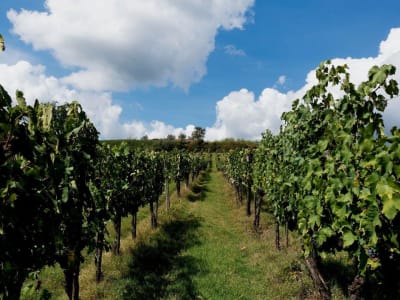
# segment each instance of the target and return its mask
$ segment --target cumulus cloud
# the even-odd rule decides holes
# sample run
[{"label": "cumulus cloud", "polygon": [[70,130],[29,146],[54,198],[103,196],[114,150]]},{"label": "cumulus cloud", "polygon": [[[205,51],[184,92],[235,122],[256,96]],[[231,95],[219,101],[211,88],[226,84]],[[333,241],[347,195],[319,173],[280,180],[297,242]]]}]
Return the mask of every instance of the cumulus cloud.
[{"label": "cumulus cloud", "polygon": [[244,50],[242,49],[237,49],[235,45],[229,44],[224,47],[225,53],[226,53],[233,56],[245,56],[246,54]]},{"label": "cumulus cloud", "polygon": [[193,83],[199,81],[206,73],[206,61],[208,56],[214,49],[215,37],[219,29],[242,29],[246,21],[249,8],[254,4],[254,0],[145,0],[46,0],[44,11],[14,10],[8,11],[7,15],[13,26],[13,31],[25,42],[31,44],[35,50],[48,50],[65,66],[77,67],[78,71],[74,72],[62,79],[62,84],[70,84],[75,88],[91,90],[125,90],[139,86],[164,86],[170,84],[186,89]]},{"label": "cumulus cloud", "polygon": [[16,90],[22,90],[28,103],[31,104],[38,98],[41,102],[57,102],[61,104],[75,100],[78,100],[87,114],[101,134],[101,137],[105,139],[128,138],[139,138],[146,135],[150,138],[161,138],[165,137],[169,134],[177,135],[182,132],[189,136],[194,129],[194,125],[189,125],[184,128],[176,128],[159,121],[153,121],[148,124],[141,121],[134,120],[130,122],[124,123],[120,123],[120,115],[123,109],[118,105],[113,104],[111,93],[106,92],[82,91],[76,89],[72,89],[55,77],[46,75],[46,68],[41,65],[33,65],[26,61],[20,61],[14,65],[0,64],[0,82],[9,93],[14,98]]},{"label": "cumulus cloud", "polygon": [[[253,92],[243,89],[239,91],[234,91],[230,93],[216,104],[216,123],[211,127],[207,128],[206,139],[211,140],[218,140],[230,137],[248,139],[261,139],[261,133],[268,129],[277,134],[281,123],[280,117],[283,112],[290,110],[292,102],[296,99],[301,99],[307,90],[317,83],[314,69],[307,74],[305,86],[296,91],[290,91],[286,93],[280,93],[276,88],[265,88],[257,100]],[[378,55],[374,57],[362,58],[337,58],[332,60],[333,65],[340,65],[347,64],[349,68],[352,83],[359,84],[367,79],[369,69],[375,65],[392,64],[397,67],[397,72],[394,78],[400,84],[400,28],[394,28],[390,32],[386,40],[381,42]],[[390,101],[384,115],[386,128],[390,128],[395,125],[399,126],[398,116],[400,115],[400,97]],[[276,84],[284,84],[287,78],[281,75]],[[334,95],[339,96],[339,91],[333,90]]]},{"label": "cumulus cloud", "polygon": [[35,59],[32,55],[17,48],[12,45],[7,44],[7,48],[6,51],[0,53],[0,64],[14,64],[22,60],[27,61],[32,61]]},{"label": "cumulus cloud", "polygon": [[168,125],[160,121],[151,121],[149,129],[147,135],[150,139],[157,138],[163,138],[167,137],[167,135],[171,134],[177,137],[182,133],[186,135],[186,136],[190,136],[196,127],[193,125],[188,125],[184,128],[175,128],[174,126]]},{"label": "cumulus cloud", "polygon": [[[181,133],[190,136],[194,128],[193,124],[179,129],[160,121],[146,123],[139,120],[120,122],[122,107],[113,103],[112,94],[104,91],[126,90],[140,86],[163,86],[171,84],[187,89],[191,84],[198,81],[205,75],[207,58],[214,48],[215,37],[219,30],[242,29],[248,17],[249,10],[255,0],[148,0],[144,1],[136,0],[47,0],[43,11],[11,10],[7,14],[13,25],[13,32],[36,50],[47,50],[66,67],[72,67],[73,72],[62,79],[47,75],[45,66],[26,62],[31,59],[23,53],[6,51],[14,55],[7,57],[3,55],[0,61],[0,83],[12,94],[18,89],[23,90],[29,102],[37,98],[43,101],[70,101],[78,99],[101,133],[102,138],[139,138],[146,135],[150,138],[160,138],[172,134],[177,136]],[[281,124],[280,117],[283,112],[289,110],[294,99],[301,98],[308,89],[316,83],[315,70],[311,70],[306,76],[304,86],[297,90],[283,93],[276,89],[286,83],[286,76],[280,76],[273,87],[264,89],[259,96],[246,89],[230,92],[216,103],[216,123],[207,128],[205,139],[210,140],[230,138],[259,139],[265,128],[277,133]],[[338,58],[331,60],[335,65],[348,64],[352,82],[357,84],[367,79],[368,70],[374,65],[393,64],[398,70],[395,79],[400,83],[400,28],[394,28],[380,45],[378,55],[365,58]],[[397,124],[400,113],[399,99],[390,102],[384,116],[387,127]],[[224,50],[232,55],[241,55],[242,50],[228,44]]]},{"label": "cumulus cloud", "polygon": [[257,100],[254,93],[244,89],[232,92],[217,103],[217,120],[213,127],[207,128],[205,138],[208,140],[218,140],[230,137],[245,139],[259,139],[262,133],[268,128],[275,132],[279,132],[280,121],[280,117],[283,112],[290,109],[291,100],[294,96],[292,92],[285,94],[271,88],[266,88]]}]

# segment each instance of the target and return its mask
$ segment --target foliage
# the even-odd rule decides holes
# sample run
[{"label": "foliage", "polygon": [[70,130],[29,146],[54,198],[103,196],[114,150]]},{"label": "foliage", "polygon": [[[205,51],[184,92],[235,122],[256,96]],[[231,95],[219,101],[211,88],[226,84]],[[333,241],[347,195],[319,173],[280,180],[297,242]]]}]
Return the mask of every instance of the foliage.
[{"label": "foliage", "polygon": [[[304,245],[304,255],[308,257],[315,254],[333,253],[344,250],[355,259],[359,276],[373,278],[379,281],[388,281],[399,262],[400,191],[398,165],[399,155],[399,132],[396,128],[392,129],[392,136],[386,136],[381,113],[386,109],[387,99],[398,95],[397,82],[389,77],[395,73],[394,66],[373,67],[369,73],[368,80],[356,86],[350,82],[350,75],[346,72],[347,66],[332,66],[329,62],[320,65],[316,73],[319,82],[306,93],[302,101],[296,100],[291,111],[283,114],[282,118],[285,123],[279,135],[274,136],[267,130],[256,153],[255,184],[264,190],[268,196],[268,202],[279,222],[285,219],[295,221]],[[340,88],[342,96],[336,100],[330,90],[336,86]]]},{"label": "foliage", "polygon": [[5,43],[2,35],[0,33],[0,49],[1,51],[5,51]]},{"label": "foliage", "polygon": [[249,148],[253,149],[257,147],[258,142],[254,141],[228,139],[220,141],[201,141],[201,142],[188,139],[184,135],[180,136],[176,139],[171,139],[167,137],[166,139],[153,139],[143,140],[139,139],[119,140],[106,140],[101,142],[103,143],[113,145],[117,145],[123,142],[127,144],[131,150],[138,150],[138,149],[161,152],[165,151],[169,152],[175,150],[188,150],[191,152],[213,152],[224,153],[237,148]]},{"label": "foliage", "polygon": [[[1,174],[2,178],[0,210],[1,214],[1,274],[2,279],[1,292],[5,298],[18,297],[22,283],[29,273],[38,270],[46,264],[52,264],[58,261],[63,267],[66,273],[77,273],[81,259],[80,251],[90,243],[96,231],[93,221],[96,217],[91,193],[88,188],[88,183],[92,178],[92,160],[95,156],[98,135],[93,125],[87,119],[79,104],[75,102],[59,106],[52,104],[40,104],[37,100],[33,107],[26,104],[22,92],[17,91],[17,105],[13,106],[11,99],[1,86],[1,112],[0,116],[1,138]],[[71,293],[73,278],[66,274],[67,284],[66,290]]]},{"label": "foliage", "polygon": [[[150,151],[134,151],[124,144],[114,146],[100,145],[97,131],[84,112],[78,102],[60,105],[52,103],[41,104],[37,100],[33,106],[27,105],[22,92],[16,92],[17,105],[12,105],[12,99],[0,85],[0,253],[0,294],[6,299],[14,299],[19,297],[22,284],[28,274],[38,271],[46,265],[52,265],[58,262],[63,270],[65,279],[65,291],[70,299],[79,299],[79,275],[80,265],[83,260],[82,250],[86,248],[90,251],[97,249],[96,260],[99,270],[98,281],[101,277],[101,251],[109,248],[106,239],[106,224],[110,219],[114,222],[116,231],[120,232],[121,218],[130,214],[135,217],[139,207],[150,203],[153,224],[157,222],[158,200],[163,191],[165,176],[188,183],[190,174],[195,178],[208,163],[203,160],[200,154],[192,155],[185,151],[180,151],[168,155],[169,167],[165,166],[166,154]],[[119,234],[115,244],[119,253]]]},{"label": "foliage", "polygon": [[0,293],[6,298],[18,297],[22,283],[28,273],[36,270],[47,264],[51,264],[55,262],[56,241],[53,237],[58,235],[55,230],[60,225],[56,215],[57,202],[53,194],[54,190],[48,169],[53,163],[47,153],[49,149],[46,132],[41,131],[40,127],[46,128],[49,112],[48,108],[35,103],[34,107],[27,106],[21,92],[17,92],[17,98],[19,105],[13,107],[11,99],[5,90],[0,86],[0,204]]}]

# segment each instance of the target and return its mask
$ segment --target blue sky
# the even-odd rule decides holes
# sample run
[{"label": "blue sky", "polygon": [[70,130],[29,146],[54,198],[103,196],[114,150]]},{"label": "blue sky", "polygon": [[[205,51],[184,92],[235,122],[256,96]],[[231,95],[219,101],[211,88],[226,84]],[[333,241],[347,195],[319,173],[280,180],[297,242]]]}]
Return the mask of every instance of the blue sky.
[{"label": "blue sky", "polygon": [[[289,107],[293,97],[299,97],[307,84],[307,74],[318,66],[320,61],[335,58],[342,58],[341,62],[364,58],[379,58],[381,41],[390,40],[392,54],[400,50],[400,40],[396,40],[397,35],[388,36],[392,29],[400,28],[400,0],[346,0],[330,1],[312,0],[298,1],[226,0],[222,8],[213,1],[147,0],[151,5],[143,5],[143,1],[119,0],[123,8],[114,10],[106,6],[119,1],[103,0],[50,0],[45,8],[45,1],[33,0],[2,0],[0,4],[0,30],[6,41],[7,51],[0,55],[0,81],[12,95],[17,87],[23,89],[28,97],[45,100],[72,101],[67,97],[77,97],[102,133],[102,138],[158,137],[181,132],[189,134],[194,125],[207,128],[209,139],[234,138],[257,138],[265,128],[276,129],[280,113]],[[75,21],[80,24],[74,28]]]}]

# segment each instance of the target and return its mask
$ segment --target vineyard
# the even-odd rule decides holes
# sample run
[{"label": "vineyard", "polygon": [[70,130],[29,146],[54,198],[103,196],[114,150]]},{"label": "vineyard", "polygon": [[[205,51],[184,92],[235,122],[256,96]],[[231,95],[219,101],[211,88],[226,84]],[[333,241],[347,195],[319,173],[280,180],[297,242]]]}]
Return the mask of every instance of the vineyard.
[{"label": "vineyard", "polygon": [[[132,220],[131,235],[136,238],[136,217],[140,207],[149,206],[152,227],[157,228],[157,220],[159,199],[165,187],[167,210],[170,206],[168,188],[171,180],[175,182],[178,196],[180,196],[181,182],[187,186],[191,175],[192,181],[209,165],[209,156],[181,152],[161,153],[132,151],[123,144],[113,147],[101,145],[98,139],[98,133],[83,111],[80,105],[75,102],[59,106],[36,102],[33,107],[27,105],[22,92],[17,92],[18,105],[13,106],[10,96],[1,88],[0,92],[1,120],[1,208],[1,291],[6,299],[18,299],[22,285],[30,273],[35,272],[47,265],[58,263],[63,270],[65,279],[65,291],[70,299],[79,299],[79,275],[83,249],[87,248],[95,250],[96,280],[101,281],[102,251],[111,248],[113,254],[118,255],[120,251],[121,218],[131,215]],[[110,244],[105,241],[107,222],[112,222],[115,233],[115,240]]]},{"label": "vineyard", "polygon": [[[351,83],[345,66],[333,66],[328,62],[320,65],[316,73],[319,83],[309,90],[301,101],[297,100],[293,103],[292,110],[282,115],[283,125],[279,134],[274,136],[268,129],[263,135],[260,145],[254,153],[243,151],[232,151],[221,161],[220,166],[236,191],[238,202],[242,202],[243,192],[251,186],[255,194],[255,211],[254,226],[258,228],[260,207],[264,202],[275,219],[275,243],[277,251],[281,249],[280,226],[285,228],[286,248],[288,244],[288,231],[295,231],[301,241],[306,265],[322,300],[331,298],[330,286],[323,274],[324,258],[341,254],[349,258],[349,266],[354,276],[348,284],[348,295],[351,299],[370,298],[378,290],[375,297],[391,299],[398,298],[400,288],[397,275],[400,270],[400,236],[400,183],[399,178],[400,132],[396,127],[391,129],[391,135],[386,134],[381,113],[385,110],[388,101],[399,94],[398,83],[389,77],[396,72],[393,66],[374,67],[369,71],[368,80],[357,86]],[[343,95],[340,99],[335,99],[329,89],[339,87]]]},{"label": "vineyard", "polygon": [[[125,143],[108,144],[99,141],[99,133],[77,101],[62,105],[36,102],[29,106],[21,91],[16,91],[15,102],[0,85],[0,299],[49,299],[58,293],[46,286],[46,270],[57,267],[63,278],[60,285],[68,299],[284,299],[288,298],[329,299],[334,297],[395,299],[399,297],[400,247],[400,130],[395,127],[388,132],[381,117],[389,100],[399,95],[398,83],[390,77],[395,74],[395,67],[388,65],[371,68],[366,81],[357,86],[351,83],[346,66],[333,66],[329,61],[320,65],[316,73],[318,82],[282,116],[282,125],[278,135],[266,130],[256,148],[235,149],[225,153],[205,153],[175,149],[168,151],[148,151],[130,147]],[[128,256],[130,260],[120,267],[122,276],[129,277],[129,281],[115,281],[116,291],[107,277],[111,272],[102,263],[107,259],[107,267],[111,266],[110,259],[120,260]],[[80,277],[94,261],[92,281],[99,286],[107,284],[102,293],[95,289],[92,295],[85,293]],[[344,275],[339,285],[327,266],[333,261]],[[340,89],[339,99],[333,96],[331,89]],[[151,225],[149,229],[142,230],[144,222]],[[114,295],[106,295],[105,288],[113,291]],[[4,50],[4,42],[0,35],[0,48]]]}]

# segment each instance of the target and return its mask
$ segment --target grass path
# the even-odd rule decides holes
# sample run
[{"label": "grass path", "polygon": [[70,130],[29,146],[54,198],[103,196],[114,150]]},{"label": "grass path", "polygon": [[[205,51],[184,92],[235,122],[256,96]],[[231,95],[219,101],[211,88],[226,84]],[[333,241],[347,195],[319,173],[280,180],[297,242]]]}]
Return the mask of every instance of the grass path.
[{"label": "grass path", "polygon": [[[280,252],[275,250],[273,225],[268,223],[268,216],[263,215],[261,232],[257,233],[252,230],[252,217],[246,217],[244,207],[236,208],[233,191],[220,174],[214,170],[203,175],[199,182],[194,183],[191,191],[184,192],[182,199],[172,196],[172,209],[167,213],[164,209],[160,211],[160,227],[156,230],[150,230],[147,209],[142,209],[138,226],[139,238],[133,242],[129,234],[129,220],[124,220],[121,244],[123,255],[115,257],[106,252],[103,261],[104,279],[99,285],[94,282],[94,266],[90,256],[81,271],[80,285],[81,289],[81,299],[205,299],[213,300],[260,299],[299,299],[311,294],[312,284],[300,262],[299,246],[296,240],[291,240],[291,247]],[[52,293],[52,299],[66,299],[62,289],[62,274],[57,266],[44,271],[42,279],[44,287]]]},{"label": "grass path", "polygon": [[198,262],[199,272],[193,276],[194,285],[197,289],[199,299],[285,299],[298,298],[311,284],[298,263],[299,259],[299,254],[291,250],[279,252],[275,250],[272,224],[265,224],[266,216],[263,216],[264,223],[261,235],[251,229],[252,217],[246,217],[244,207],[236,208],[233,191],[224,179],[220,173],[211,172],[203,201],[189,202],[184,207],[201,220],[198,230],[198,243],[184,251],[182,255],[193,256]]}]

